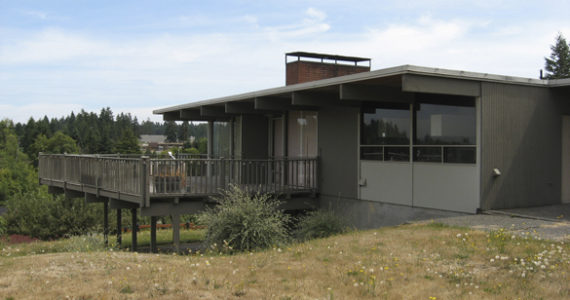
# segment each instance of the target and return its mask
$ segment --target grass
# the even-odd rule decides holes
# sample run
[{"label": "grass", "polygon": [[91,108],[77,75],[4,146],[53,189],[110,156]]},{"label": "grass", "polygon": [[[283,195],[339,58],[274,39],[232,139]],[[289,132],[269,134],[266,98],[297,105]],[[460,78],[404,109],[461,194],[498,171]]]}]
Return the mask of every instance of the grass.
[{"label": "grass", "polygon": [[264,251],[234,255],[220,255],[213,253],[186,255],[145,254],[116,251],[95,250],[46,254],[6,255],[18,251],[13,247],[3,251],[0,260],[0,295],[17,299],[35,297],[105,299],[139,298],[272,299],[479,299],[568,299],[570,295],[570,247],[567,242],[556,242],[540,240],[528,235],[512,235],[505,231],[490,233],[436,224],[414,224],[368,231],[355,232]]},{"label": "grass", "polygon": [[[103,234],[94,234],[85,236],[78,236],[52,241],[36,241],[31,243],[10,245],[0,243],[1,252],[0,257],[24,256],[28,255],[52,253],[73,252],[84,252],[105,251]],[[205,235],[205,230],[190,230],[180,229],[180,239],[181,243],[185,243],[198,242],[203,240]],[[109,245],[108,249],[119,250],[123,249],[127,250],[132,246],[131,233],[122,235],[122,243],[120,248],[116,242],[116,236],[112,235],[109,236]],[[172,230],[157,230],[157,245],[172,244]],[[138,247],[150,247],[150,231],[142,231],[137,233],[137,243]]]}]

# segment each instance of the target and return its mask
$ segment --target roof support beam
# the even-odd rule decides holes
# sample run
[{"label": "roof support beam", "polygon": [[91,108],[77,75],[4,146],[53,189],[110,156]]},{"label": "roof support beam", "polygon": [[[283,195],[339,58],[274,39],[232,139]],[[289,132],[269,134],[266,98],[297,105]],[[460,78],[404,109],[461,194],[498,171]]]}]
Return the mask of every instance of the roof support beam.
[{"label": "roof support beam", "polygon": [[179,111],[174,111],[170,112],[165,112],[163,115],[163,120],[166,121],[176,121],[181,119]]},{"label": "roof support beam", "polygon": [[327,106],[340,105],[339,99],[337,94],[316,93],[298,92],[292,92],[292,99],[291,104],[298,106],[314,106],[312,107]]},{"label": "roof support beam", "polygon": [[430,93],[439,94],[456,95],[478,97],[481,93],[481,86],[479,81],[466,80],[460,79],[435,77],[410,74],[402,74],[402,90],[406,92],[411,92]]},{"label": "roof support beam", "polygon": [[374,85],[350,84],[340,84],[340,97],[341,101],[369,101],[373,102],[377,101],[384,102],[400,102],[411,103],[413,100],[413,94],[411,93],[402,92],[400,88]]},{"label": "roof support beam", "polygon": [[200,111],[198,110],[179,110],[180,118],[186,120],[186,119],[191,120],[204,118],[200,115]]},{"label": "roof support beam", "polygon": [[255,103],[249,102],[229,102],[225,103],[225,113],[232,114],[264,114],[275,113],[275,111],[267,110],[263,110],[255,109]]},{"label": "roof support beam", "polygon": [[227,118],[232,117],[225,113],[225,108],[222,106],[200,106],[200,115],[203,117],[225,118]]},{"label": "roof support beam", "polygon": [[254,99],[254,109],[259,110],[278,110],[276,111],[290,110],[291,108],[291,100],[287,98],[271,97],[259,97]]},{"label": "roof support beam", "polygon": [[200,110],[196,109],[184,109],[179,111],[179,119],[177,120],[190,121],[209,121],[214,119],[210,117],[204,117],[200,114]]}]

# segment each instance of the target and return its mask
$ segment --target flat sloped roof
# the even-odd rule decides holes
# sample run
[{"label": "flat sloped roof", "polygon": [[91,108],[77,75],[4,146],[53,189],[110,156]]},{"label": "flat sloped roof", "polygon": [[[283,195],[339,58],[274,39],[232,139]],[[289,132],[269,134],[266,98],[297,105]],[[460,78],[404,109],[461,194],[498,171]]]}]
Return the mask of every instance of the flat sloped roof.
[{"label": "flat sloped roof", "polygon": [[153,114],[162,114],[173,111],[185,109],[195,108],[206,105],[212,105],[251,99],[259,97],[276,96],[290,93],[334,86],[342,84],[354,83],[379,78],[409,74],[446,78],[504,83],[520,85],[549,87],[570,86],[570,79],[546,80],[484,73],[425,67],[410,65],[403,65],[394,67],[376,70],[315,81],[266,89],[245,93],[198,101],[183,104],[154,110]]}]

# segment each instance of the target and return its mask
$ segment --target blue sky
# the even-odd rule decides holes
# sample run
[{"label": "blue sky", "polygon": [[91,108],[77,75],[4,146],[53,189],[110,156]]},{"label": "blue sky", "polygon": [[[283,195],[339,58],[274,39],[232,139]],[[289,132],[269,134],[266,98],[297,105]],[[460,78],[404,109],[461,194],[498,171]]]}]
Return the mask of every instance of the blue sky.
[{"label": "blue sky", "polygon": [[284,85],[284,53],[292,51],[308,51],[371,57],[373,69],[409,64],[536,78],[558,31],[570,39],[570,1],[446,1],[339,1],[335,0],[321,1],[95,1],[14,1],[0,0],[0,117],[24,123],[30,117],[60,117],[79,110],[96,111],[108,106],[115,112],[131,112],[140,119],[161,120],[152,114],[153,109],[221,96]]}]

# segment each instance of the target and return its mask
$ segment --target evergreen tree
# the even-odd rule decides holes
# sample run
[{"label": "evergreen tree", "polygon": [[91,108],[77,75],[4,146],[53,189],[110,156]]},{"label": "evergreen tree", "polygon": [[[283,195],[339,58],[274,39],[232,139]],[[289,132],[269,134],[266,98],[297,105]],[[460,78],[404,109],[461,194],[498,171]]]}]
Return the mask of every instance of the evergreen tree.
[{"label": "evergreen tree", "polygon": [[189,128],[188,121],[184,121],[181,125],[179,129],[178,137],[181,142],[184,142],[189,141]]},{"label": "evergreen tree", "polygon": [[551,46],[552,54],[551,52],[550,58],[545,58],[545,68],[547,72],[545,78],[547,79],[551,79],[570,78],[570,47],[565,38],[559,33],[556,39],[556,44]]},{"label": "evergreen tree", "polygon": [[175,122],[173,121],[167,121],[165,130],[166,140],[168,142],[176,142],[177,140],[177,126]]},{"label": "evergreen tree", "polygon": [[136,137],[131,129],[127,127],[123,132],[120,138],[115,144],[114,151],[112,152],[123,154],[140,154],[140,148],[137,137]]}]

